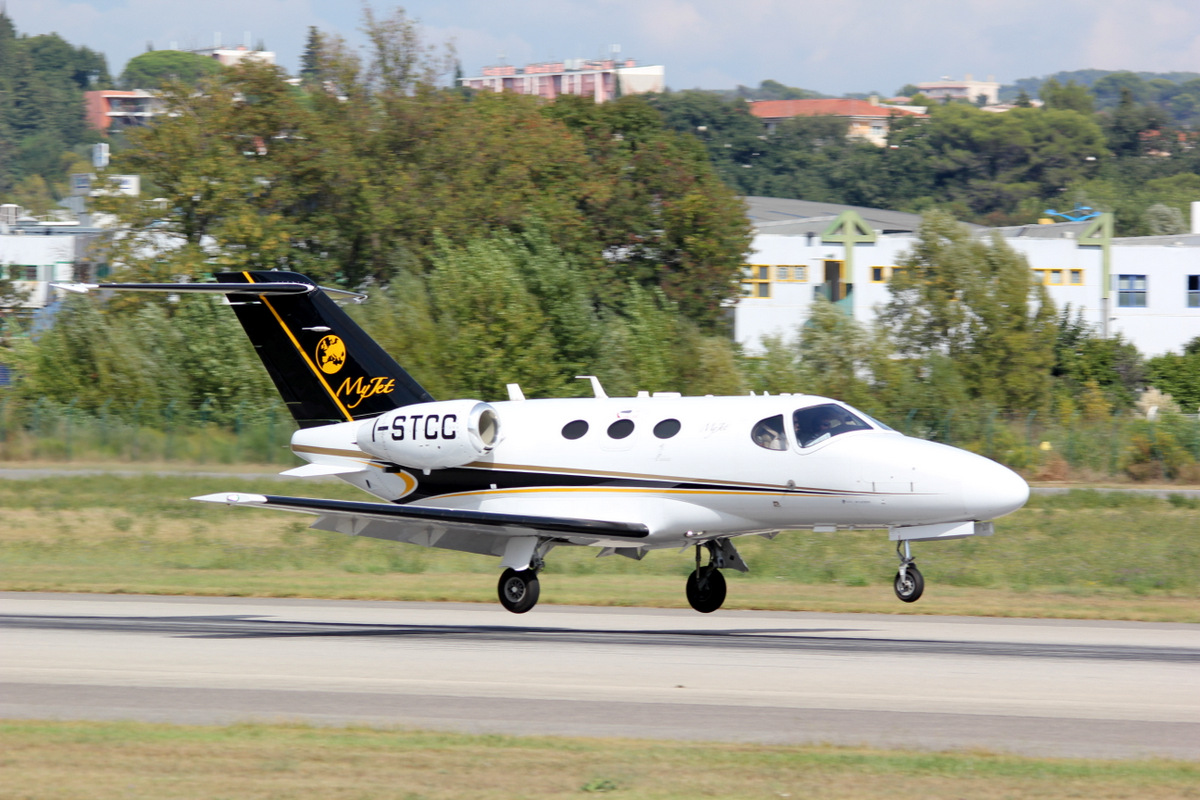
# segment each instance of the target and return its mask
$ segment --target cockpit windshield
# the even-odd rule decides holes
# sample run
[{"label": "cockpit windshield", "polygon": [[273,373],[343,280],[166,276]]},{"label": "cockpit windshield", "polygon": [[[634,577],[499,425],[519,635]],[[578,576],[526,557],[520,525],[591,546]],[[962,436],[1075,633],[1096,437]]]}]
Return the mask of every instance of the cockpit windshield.
[{"label": "cockpit windshield", "polygon": [[793,415],[793,423],[798,443],[802,448],[811,446],[837,435],[854,431],[869,430],[872,426],[842,406],[830,403],[796,410]]}]

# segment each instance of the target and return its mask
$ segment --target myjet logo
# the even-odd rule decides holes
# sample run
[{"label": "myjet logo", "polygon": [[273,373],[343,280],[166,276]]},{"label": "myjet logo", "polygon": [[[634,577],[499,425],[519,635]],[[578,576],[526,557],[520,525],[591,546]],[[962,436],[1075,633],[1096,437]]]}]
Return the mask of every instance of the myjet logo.
[{"label": "myjet logo", "polygon": [[[344,402],[346,409],[354,409],[366,399],[378,395],[391,393],[395,386],[395,379],[387,377],[346,377],[335,391],[336,398]],[[332,375],[337,373],[345,366],[347,359],[347,352],[345,344],[341,338],[335,335],[329,335],[322,338],[318,343],[314,354],[318,368],[325,374]]]},{"label": "myjet logo", "polygon": [[340,371],[346,361],[346,346],[339,336],[329,335],[322,338],[318,343],[315,354],[317,364],[323,373],[332,375]]},{"label": "myjet logo", "polygon": [[346,401],[346,407],[352,410],[368,398],[377,395],[390,393],[394,390],[395,378],[377,377],[364,378],[360,376],[353,379],[348,378],[344,380],[337,390],[337,396]]}]

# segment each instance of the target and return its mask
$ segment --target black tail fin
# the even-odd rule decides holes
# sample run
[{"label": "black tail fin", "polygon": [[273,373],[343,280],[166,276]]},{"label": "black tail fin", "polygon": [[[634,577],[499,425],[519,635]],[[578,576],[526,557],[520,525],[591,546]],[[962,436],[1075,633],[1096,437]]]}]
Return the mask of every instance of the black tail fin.
[{"label": "black tail fin", "polygon": [[[263,295],[252,291],[226,294],[240,321],[296,422],[303,428],[370,417],[401,406],[434,400],[428,393],[320,289],[305,294]],[[261,284],[266,283],[315,284],[307,277],[292,272],[256,271],[216,274],[221,283]]]}]

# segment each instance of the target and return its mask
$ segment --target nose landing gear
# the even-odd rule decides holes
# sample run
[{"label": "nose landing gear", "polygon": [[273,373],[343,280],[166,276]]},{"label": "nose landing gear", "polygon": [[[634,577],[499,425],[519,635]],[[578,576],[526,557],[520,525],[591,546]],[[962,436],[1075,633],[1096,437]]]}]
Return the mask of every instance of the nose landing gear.
[{"label": "nose landing gear", "polygon": [[726,581],[719,569],[729,567],[744,572],[749,570],[728,538],[704,542],[703,546],[709,551],[710,559],[707,565],[701,566],[701,543],[695,546],[696,569],[689,575],[686,585],[686,595],[689,603],[694,610],[703,613],[710,613],[720,608],[726,597]]},{"label": "nose landing gear", "polygon": [[907,540],[897,542],[897,553],[900,558],[900,566],[894,581],[894,588],[896,595],[901,601],[909,603],[917,601],[923,593],[924,587],[924,578],[916,566]]}]

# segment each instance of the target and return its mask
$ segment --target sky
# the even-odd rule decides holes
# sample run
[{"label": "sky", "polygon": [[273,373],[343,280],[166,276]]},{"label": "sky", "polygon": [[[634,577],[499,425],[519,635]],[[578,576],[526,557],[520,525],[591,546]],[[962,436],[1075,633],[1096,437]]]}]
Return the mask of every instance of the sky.
[{"label": "sky", "polygon": [[[670,89],[726,89],[771,80],[832,95],[863,91],[890,95],[906,84],[967,76],[1004,83],[1076,69],[1200,72],[1200,0],[412,0],[399,4],[373,0],[377,17],[400,7],[420,23],[427,43],[453,43],[465,75],[477,74],[484,65],[604,56],[617,44],[622,55],[643,64],[662,64]],[[157,49],[211,46],[218,34],[223,45],[263,42],[288,72],[297,72],[309,26],[341,35],[352,45],[362,45],[363,4],[349,0],[0,0],[20,34],[58,33],[75,46],[84,45],[105,54],[115,78],[128,60],[152,46]]]}]

